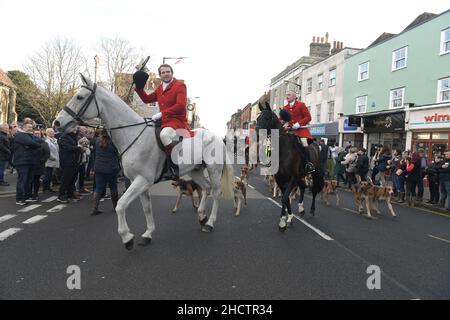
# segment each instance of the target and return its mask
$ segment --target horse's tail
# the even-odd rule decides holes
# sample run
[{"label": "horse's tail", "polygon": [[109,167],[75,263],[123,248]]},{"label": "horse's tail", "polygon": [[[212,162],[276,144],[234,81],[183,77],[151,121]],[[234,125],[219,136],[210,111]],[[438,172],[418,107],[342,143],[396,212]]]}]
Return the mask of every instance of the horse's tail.
[{"label": "horse's tail", "polygon": [[228,199],[232,197],[233,193],[234,181],[234,171],[232,165],[228,163],[230,162],[225,161],[223,167],[221,181],[221,190],[224,198]]}]

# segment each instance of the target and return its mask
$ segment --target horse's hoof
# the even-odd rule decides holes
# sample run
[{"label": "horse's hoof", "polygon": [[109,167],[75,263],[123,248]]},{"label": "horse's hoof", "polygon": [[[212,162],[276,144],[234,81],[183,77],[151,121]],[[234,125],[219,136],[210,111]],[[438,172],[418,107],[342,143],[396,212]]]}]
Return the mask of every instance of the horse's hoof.
[{"label": "horse's hoof", "polygon": [[315,210],[311,210],[310,213],[312,216],[315,216]]},{"label": "horse's hoof", "polygon": [[285,227],[279,227],[279,231],[281,232],[285,232],[287,228],[287,226],[283,226]]},{"label": "horse's hoof", "polygon": [[304,210],[301,212],[299,212],[299,214],[302,218],[305,214],[305,211]]},{"label": "horse's hoof", "polygon": [[133,249],[134,245],[134,238],[133,238],[124,244],[126,249],[129,251]]},{"label": "horse's hoof", "polygon": [[140,239],[142,239],[140,243],[137,245],[142,246],[147,246],[151,244],[152,238],[147,238],[143,237]]},{"label": "horse's hoof", "polygon": [[201,226],[205,226],[205,225],[208,220],[208,218],[206,217],[202,218],[204,219],[199,220],[199,222]]},{"label": "horse's hoof", "polygon": [[208,225],[204,225],[201,230],[206,233],[210,233],[213,229],[214,228]]}]

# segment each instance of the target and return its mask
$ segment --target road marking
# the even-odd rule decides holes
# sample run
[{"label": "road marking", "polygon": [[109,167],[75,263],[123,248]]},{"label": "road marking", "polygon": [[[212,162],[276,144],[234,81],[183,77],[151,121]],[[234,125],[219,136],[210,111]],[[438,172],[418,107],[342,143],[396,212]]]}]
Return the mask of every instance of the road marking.
[{"label": "road marking", "polygon": [[446,242],[450,244],[450,241],[445,239],[441,238],[431,235],[428,234],[429,237],[442,241]]},{"label": "road marking", "polygon": [[347,208],[342,208],[345,210],[353,213],[357,213],[358,215],[359,212],[355,210]]},{"label": "road marking", "polygon": [[[334,240],[333,239],[320,230],[316,228],[307,222],[303,219],[294,214],[294,217],[308,227],[315,232],[324,239],[330,241]],[[269,200],[279,207],[282,208],[282,204],[281,206],[279,203],[272,199],[268,197],[266,198]]]},{"label": "road marking", "polygon": [[48,203],[53,201],[57,199],[59,197],[57,196],[53,196],[51,197],[50,197],[46,199],[41,201],[41,202],[46,203]]},{"label": "road marking", "polygon": [[47,215],[37,215],[35,216],[34,216],[24,221],[23,224],[33,224],[47,217]]},{"label": "road marking", "polygon": [[248,185],[251,189],[255,189],[256,188],[251,185],[249,183]]},{"label": "road marking", "polygon": [[13,214],[7,214],[5,215],[0,217],[0,223],[1,223],[8,220],[13,218],[17,216]]},{"label": "road marking", "polygon": [[22,230],[21,228],[10,228],[0,233],[0,241],[2,241],[6,239],[16,233]]},{"label": "road marking", "polygon": [[60,211],[66,207],[68,206],[65,204],[61,204],[56,206],[48,210],[45,212],[52,213],[58,212]]},{"label": "road marking", "polygon": [[43,205],[39,204],[33,204],[35,205],[30,205],[20,210],[17,211],[19,212],[28,212],[37,208]]}]

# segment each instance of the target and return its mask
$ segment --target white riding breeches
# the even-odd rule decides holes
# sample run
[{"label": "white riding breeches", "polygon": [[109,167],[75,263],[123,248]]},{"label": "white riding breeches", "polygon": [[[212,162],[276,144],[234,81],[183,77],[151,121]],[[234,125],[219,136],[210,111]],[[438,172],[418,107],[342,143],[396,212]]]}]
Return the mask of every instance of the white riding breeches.
[{"label": "white riding breeches", "polygon": [[162,129],[160,133],[160,137],[161,141],[164,146],[167,146],[177,137],[176,130],[171,127],[166,127]]},{"label": "white riding breeches", "polygon": [[303,146],[306,147],[308,147],[308,138],[305,138],[304,137],[300,138],[301,141]]}]

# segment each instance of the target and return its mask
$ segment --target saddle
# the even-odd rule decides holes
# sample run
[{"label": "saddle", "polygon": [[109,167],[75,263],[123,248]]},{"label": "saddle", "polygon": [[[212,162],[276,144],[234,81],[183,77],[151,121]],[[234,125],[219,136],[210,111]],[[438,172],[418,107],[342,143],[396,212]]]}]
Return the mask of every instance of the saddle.
[{"label": "saddle", "polygon": [[[172,174],[171,173],[173,169],[171,166],[171,160],[167,156],[164,166],[158,179],[154,182],[155,184],[162,181],[172,180],[179,177],[176,177]],[[160,135],[162,129],[161,127],[162,121],[160,120],[154,122],[155,126],[155,130],[156,140],[157,144],[161,151],[165,152],[165,148],[161,140]],[[179,135],[178,140],[173,140],[174,146],[174,147],[183,141],[184,137]],[[202,164],[198,165],[194,170],[198,171],[199,170],[206,164],[202,160]],[[196,132],[190,131],[190,136],[193,137],[195,133]]]}]

